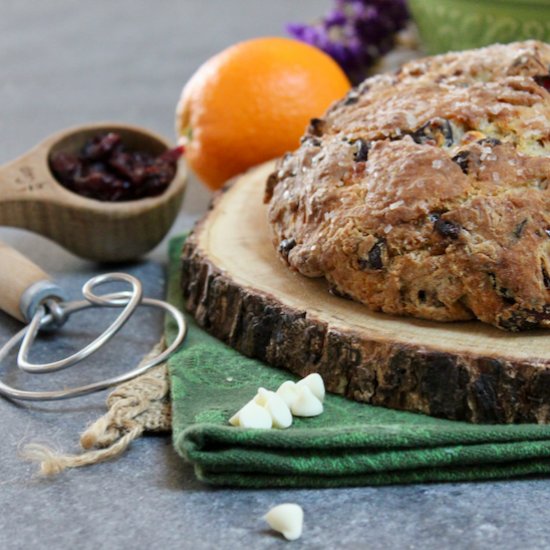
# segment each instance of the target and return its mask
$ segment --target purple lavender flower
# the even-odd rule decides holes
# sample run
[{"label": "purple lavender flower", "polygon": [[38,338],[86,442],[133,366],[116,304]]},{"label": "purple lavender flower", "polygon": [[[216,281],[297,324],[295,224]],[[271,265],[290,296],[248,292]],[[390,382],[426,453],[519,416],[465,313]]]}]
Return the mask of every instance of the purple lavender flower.
[{"label": "purple lavender flower", "polygon": [[409,18],[406,0],[334,0],[334,8],[319,21],[309,25],[294,23],[288,25],[287,30],[293,37],[319,48],[335,59],[355,84],[365,78],[368,69],[383,55],[392,49],[396,32],[404,28]]}]

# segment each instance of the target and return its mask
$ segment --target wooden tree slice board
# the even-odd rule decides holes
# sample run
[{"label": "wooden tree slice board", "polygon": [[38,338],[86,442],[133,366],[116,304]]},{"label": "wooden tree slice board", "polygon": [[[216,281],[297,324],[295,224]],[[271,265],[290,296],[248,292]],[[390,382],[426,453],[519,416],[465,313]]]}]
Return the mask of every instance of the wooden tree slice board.
[{"label": "wooden tree slice board", "polygon": [[211,208],[187,240],[182,253],[182,289],[186,307],[202,327],[242,353],[303,376],[313,372],[321,373],[328,390],[356,400],[386,407],[475,422],[546,422],[550,420],[550,332],[544,331],[510,334],[479,322],[457,323],[438,323],[371,312],[362,305],[331,295],[324,280],[307,278],[290,271],[275,254],[267,221],[267,208],[262,202],[265,181],[273,166],[267,163],[236,179],[228,189],[216,197]]}]

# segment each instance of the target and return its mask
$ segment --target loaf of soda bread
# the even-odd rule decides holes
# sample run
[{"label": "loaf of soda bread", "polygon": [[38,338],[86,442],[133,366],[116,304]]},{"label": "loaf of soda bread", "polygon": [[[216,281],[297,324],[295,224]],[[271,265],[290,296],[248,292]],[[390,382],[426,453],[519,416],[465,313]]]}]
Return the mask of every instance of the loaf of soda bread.
[{"label": "loaf of soda bread", "polygon": [[267,182],[265,199],[269,204],[269,219],[278,255],[290,268],[308,277],[325,277],[332,292],[361,302],[372,310],[440,321],[477,319],[511,331],[550,326],[550,44],[529,41],[431,57],[410,62],[396,73],[370,77],[333,106],[322,118],[312,120],[299,148],[281,159]]}]

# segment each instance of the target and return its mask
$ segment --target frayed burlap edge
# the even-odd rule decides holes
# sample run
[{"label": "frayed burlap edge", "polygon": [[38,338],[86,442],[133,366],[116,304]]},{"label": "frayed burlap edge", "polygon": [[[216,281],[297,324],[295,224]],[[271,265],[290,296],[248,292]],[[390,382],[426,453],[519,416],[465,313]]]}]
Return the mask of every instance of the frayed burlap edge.
[{"label": "frayed burlap edge", "polygon": [[[20,453],[24,459],[39,463],[41,473],[45,475],[55,475],[67,469],[96,464],[119,456],[124,453],[130,444],[145,432],[171,432],[171,413],[169,380],[166,362],[152,368],[142,375],[118,386],[108,395],[107,402],[108,412],[83,432],[80,438],[80,444],[83,450],[81,454],[71,455],[58,452],[45,445],[34,443],[27,444]],[[160,341],[143,360],[142,363],[159,354],[165,347],[164,341]]]}]

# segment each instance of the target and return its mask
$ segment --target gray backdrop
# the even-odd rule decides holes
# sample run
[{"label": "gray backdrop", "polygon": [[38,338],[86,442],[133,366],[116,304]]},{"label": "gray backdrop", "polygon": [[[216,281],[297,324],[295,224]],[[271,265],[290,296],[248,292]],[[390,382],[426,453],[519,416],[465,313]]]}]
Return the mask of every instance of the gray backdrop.
[{"label": "gray backdrop", "polygon": [[[0,398],[0,549],[101,549],[283,547],[286,543],[270,532],[260,518],[272,505],[287,501],[300,503],[305,511],[304,535],[292,548],[548,548],[550,529],[547,519],[548,484],[547,480],[308,491],[243,491],[212,489],[196,482],[190,469],[173,453],[168,436],[147,437],[133,444],[128,454],[116,461],[67,473],[49,481],[36,476],[35,467],[18,459],[20,444],[36,439],[76,452],[79,432],[104,411],[105,392],[74,401],[35,405],[16,405]],[[14,158],[47,135],[67,126],[98,120],[115,120],[144,125],[167,136],[173,136],[173,111],[182,85],[200,63],[230,43],[252,36],[282,34],[285,21],[310,19],[325,9],[327,0],[158,0],[154,1],[0,0],[0,163]],[[161,317],[156,312],[144,310],[112,345],[82,368],[38,380],[15,372],[12,365],[2,369],[3,377],[14,384],[45,388],[74,383],[131,367],[160,335]],[[80,285],[91,275],[105,270],[75,258],[52,243],[23,231],[1,228],[0,236],[45,268],[76,297]],[[44,341],[35,355],[44,359],[91,338],[97,317],[82,315],[72,321],[64,339]],[[119,267],[142,277],[148,295],[163,295],[165,242],[139,264]],[[173,232],[186,228],[206,206],[209,194],[194,180],[190,181],[184,208]],[[0,314],[0,340],[4,341],[19,325]]]}]

